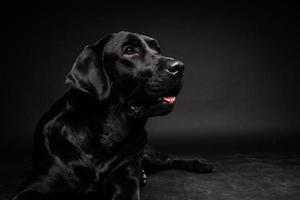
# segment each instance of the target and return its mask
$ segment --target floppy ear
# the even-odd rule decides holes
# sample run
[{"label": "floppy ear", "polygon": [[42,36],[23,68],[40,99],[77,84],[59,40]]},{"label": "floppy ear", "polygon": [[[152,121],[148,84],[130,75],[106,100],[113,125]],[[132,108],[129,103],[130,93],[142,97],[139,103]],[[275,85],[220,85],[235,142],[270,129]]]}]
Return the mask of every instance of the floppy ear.
[{"label": "floppy ear", "polygon": [[110,93],[110,88],[111,84],[108,76],[103,65],[103,50],[106,44],[112,36],[108,35],[94,44],[86,46],[81,53],[77,58],[71,70],[66,77],[65,83],[72,88],[78,89],[98,98],[100,100],[106,99]]}]

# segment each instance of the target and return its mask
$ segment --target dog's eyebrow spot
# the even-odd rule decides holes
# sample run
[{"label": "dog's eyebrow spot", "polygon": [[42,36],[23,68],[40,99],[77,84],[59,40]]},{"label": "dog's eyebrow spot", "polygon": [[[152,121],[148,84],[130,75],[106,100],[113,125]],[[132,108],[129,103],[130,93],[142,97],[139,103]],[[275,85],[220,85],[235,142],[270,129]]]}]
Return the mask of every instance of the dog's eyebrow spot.
[{"label": "dog's eyebrow spot", "polygon": [[122,44],[122,48],[128,45],[132,45],[138,47],[143,47],[143,44],[139,37],[136,37],[138,36],[132,34],[128,34],[126,38],[124,43]]},{"label": "dog's eyebrow spot", "polygon": [[152,49],[156,51],[160,54],[161,52],[161,50],[156,40],[152,39],[150,39],[146,38],[145,41],[148,46]]}]

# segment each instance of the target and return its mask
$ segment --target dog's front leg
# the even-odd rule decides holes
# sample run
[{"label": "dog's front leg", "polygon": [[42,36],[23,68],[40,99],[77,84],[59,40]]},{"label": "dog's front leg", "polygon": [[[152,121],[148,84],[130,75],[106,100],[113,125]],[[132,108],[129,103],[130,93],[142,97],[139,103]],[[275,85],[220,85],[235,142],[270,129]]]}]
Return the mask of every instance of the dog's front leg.
[{"label": "dog's front leg", "polygon": [[111,195],[110,199],[113,200],[140,200],[140,180],[139,175],[140,177],[140,171],[138,166],[136,165],[130,165],[123,170],[114,177],[110,184]]},{"label": "dog's front leg", "polygon": [[158,151],[149,145],[146,145],[143,157],[142,167],[145,171],[150,173],[159,171],[164,170],[169,170],[173,169],[184,170],[199,173],[207,173],[212,172],[214,168],[212,164],[211,164],[207,161],[203,159],[185,159],[174,157],[164,153]]}]

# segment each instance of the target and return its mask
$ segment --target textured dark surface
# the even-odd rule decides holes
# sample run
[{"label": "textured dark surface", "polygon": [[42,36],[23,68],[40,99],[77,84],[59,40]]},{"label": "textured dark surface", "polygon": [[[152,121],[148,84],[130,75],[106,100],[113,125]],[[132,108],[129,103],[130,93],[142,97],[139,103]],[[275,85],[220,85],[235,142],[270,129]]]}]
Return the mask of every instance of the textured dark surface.
[{"label": "textured dark surface", "polygon": [[[279,153],[249,153],[239,154],[235,153],[229,154],[212,154],[204,156],[216,165],[216,172],[209,174],[197,174],[181,171],[167,171],[156,174],[150,175],[150,180],[146,187],[143,187],[141,192],[142,200],[180,200],[184,199],[191,200],[241,200],[258,200],[262,199],[271,200],[295,200],[300,199],[300,153]],[[0,199],[8,199],[20,182],[30,170],[30,166],[29,159],[23,158],[26,161],[1,163],[0,176]]]}]

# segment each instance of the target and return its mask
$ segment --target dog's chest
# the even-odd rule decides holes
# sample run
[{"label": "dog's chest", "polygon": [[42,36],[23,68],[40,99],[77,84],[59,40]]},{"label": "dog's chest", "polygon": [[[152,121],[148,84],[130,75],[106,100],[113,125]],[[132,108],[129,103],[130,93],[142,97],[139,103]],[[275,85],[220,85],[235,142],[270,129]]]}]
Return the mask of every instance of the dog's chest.
[{"label": "dog's chest", "polygon": [[131,125],[126,117],[126,114],[118,113],[113,113],[107,117],[104,121],[102,121],[100,126],[95,129],[93,129],[94,133],[93,132],[94,137],[88,139],[89,141],[88,143],[93,145],[88,145],[88,147],[92,147],[87,152],[90,154],[89,157],[92,157],[95,162],[101,162],[103,158],[110,157],[115,154],[126,154],[133,153],[145,143],[146,137],[145,132],[143,128],[139,129]]},{"label": "dog's chest", "polygon": [[99,142],[102,148],[103,147],[106,151],[110,152],[114,150],[113,149],[118,147],[118,146],[124,139],[128,134],[128,130],[129,130],[125,116],[124,116],[120,114],[111,114],[102,124],[102,130],[99,135]]},{"label": "dog's chest", "polygon": [[135,165],[141,162],[142,157],[144,149],[146,142],[146,137],[134,137],[130,133],[124,140],[124,141],[116,147],[117,150],[113,154],[91,155],[90,154],[89,159],[92,164],[90,170],[91,168],[93,172],[93,179],[89,187],[91,191],[99,189],[109,181],[114,178],[115,174],[118,174],[124,170],[130,165]]},{"label": "dog's chest", "polygon": [[101,126],[92,128],[88,131],[86,131],[91,133],[82,135],[82,141],[81,143],[86,145],[81,145],[83,152],[83,158],[89,167],[85,169],[91,173],[93,183],[101,185],[106,178],[111,176],[111,174],[123,169],[125,167],[130,163],[139,161],[142,155],[143,150],[146,142],[146,133],[142,130],[138,130],[135,128],[131,128],[126,118],[120,114],[116,115],[111,115],[101,122]]}]

